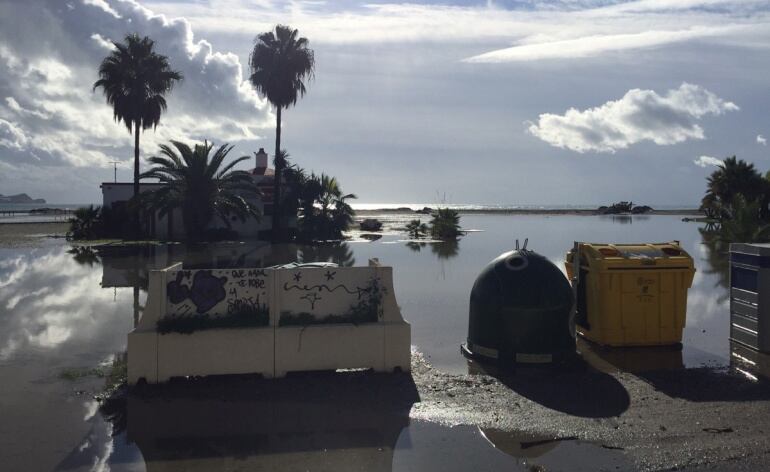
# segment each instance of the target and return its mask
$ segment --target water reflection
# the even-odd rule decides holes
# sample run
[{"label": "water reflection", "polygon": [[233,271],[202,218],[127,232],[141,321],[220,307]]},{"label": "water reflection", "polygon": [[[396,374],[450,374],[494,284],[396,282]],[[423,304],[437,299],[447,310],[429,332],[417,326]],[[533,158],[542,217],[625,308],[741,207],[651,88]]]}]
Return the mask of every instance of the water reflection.
[{"label": "water reflection", "polygon": [[68,253],[73,255],[73,260],[77,263],[82,265],[86,265],[90,267],[100,262],[99,256],[93,247],[87,246],[76,246],[67,251]]},{"label": "water reflection", "polygon": [[[148,470],[217,470],[230,464],[237,457],[239,468],[245,470],[349,470],[390,471],[397,442],[403,429],[409,425],[409,410],[420,399],[411,376],[407,374],[387,375],[368,373],[323,373],[295,375],[279,380],[268,381],[247,376],[179,382],[130,394],[107,403],[104,414],[114,425],[113,434],[121,433],[124,427],[127,440],[139,449]],[[83,451],[84,456],[93,456],[93,452]]]},{"label": "water reflection", "polygon": [[[45,353],[65,350],[69,353],[84,351],[91,357],[93,352],[103,352],[102,358],[114,351],[113,346],[125,344],[125,335],[130,327],[130,318],[117,324],[114,328],[107,325],[106,321],[119,313],[125,313],[124,306],[116,302],[116,293],[94,290],[99,287],[99,273],[91,268],[91,262],[72,264],[73,257],[66,249],[61,247],[51,250],[39,250],[3,259],[0,263],[0,306],[3,310],[0,319],[0,364],[11,359],[18,353]],[[82,260],[82,251],[73,256]]]},{"label": "water reflection", "polygon": [[[102,287],[139,287],[146,291],[150,271],[164,268],[181,261],[185,268],[221,268],[266,267],[293,262],[333,262],[343,266],[354,266],[356,260],[349,244],[345,242],[337,242],[314,245],[303,245],[289,244],[273,245],[263,242],[247,242],[242,243],[194,244],[189,245],[177,244],[149,245],[109,245],[99,246],[94,250],[98,256],[95,260],[100,261],[102,265]],[[91,251],[83,248],[73,248],[70,252],[76,262],[81,263],[82,255]]]},{"label": "water reflection", "polygon": [[704,227],[697,229],[702,237],[704,252],[707,263],[703,269],[705,273],[714,277],[715,281],[714,288],[720,289],[718,295],[721,302],[729,299],[729,244],[722,239],[718,230],[711,223]]},{"label": "water reflection", "polygon": [[332,262],[344,267],[350,267],[355,265],[356,261],[352,250],[348,244],[344,242],[335,242],[323,244],[297,246],[297,262]]},{"label": "water reflection", "polygon": [[[149,271],[182,261],[188,267],[257,267],[297,261],[328,260],[344,265],[361,264],[373,257],[394,268],[395,290],[400,307],[412,326],[412,341],[438,369],[465,374],[468,366],[458,350],[467,333],[469,292],[477,275],[488,262],[512,247],[513,235],[530,237],[529,247],[558,263],[575,240],[631,242],[679,240],[695,260],[697,272],[688,299],[683,351],[651,355],[593,353],[609,369],[631,370],[668,394],[700,401],[707,399],[734,401],[768,397],[770,391],[760,378],[768,372],[766,357],[752,358],[729,344],[726,249],[699,231],[700,224],[681,222],[679,217],[657,216],[634,220],[634,224],[618,224],[611,219],[583,216],[463,215],[463,226],[485,230],[465,235],[457,244],[414,248],[402,242],[403,235],[387,234],[373,243],[341,243],[313,246],[226,243],[214,245],[101,246],[92,250],[71,248],[65,245],[35,249],[0,250],[0,367],[3,380],[0,401],[4,408],[0,431],[0,450],[13,452],[2,466],[10,470],[52,470],[58,463],[67,466],[81,464],[60,451],[74,451],[89,442],[93,457],[103,457],[107,447],[114,448],[111,461],[126,447],[120,440],[99,440],[108,430],[94,423],[100,416],[82,422],[91,410],[88,394],[78,393],[98,388],[90,378],[68,383],[57,378],[62,368],[91,368],[123,348],[134,318],[141,314]],[[575,415],[598,416],[624,411],[627,397],[600,368],[580,380],[562,376],[560,383],[522,374],[508,383],[510,387],[530,399]],[[421,444],[431,426],[408,426],[397,444]],[[600,397],[610,391],[612,399],[598,412],[579,405]],[[576,407],[557,393],[571,388],[586,392]],[[251,417],[229,415],[232,428],[255,426]],[[760,379],[750,383],[744,374],[724,379],[729,364]],[[163,457],[167,442],[161,437],[147,449]],[[214,404],[226,416],[226,400],[196,406],[203,410]],[[161,415],[164,404],[160,396],[147,399]],[[319,448],[291,454],[311,454],[317,460],[325,460]],[[353,464],[357,447],[345,449],[346,440],[339,440],[340,450],[346,449]],[[221,446],[214,440],[199,447],[214,451]],[[304,437],[316,444],[329,444],[311,433]],[[689,368],[701,366],[725,366],[724,370]],[[420,458],[408,448],[400,457]],[[328,394],[320,403],[334,409]],[[35,449],[20,450],[20,444],[35,444]],[[127,429],[133,415],[125,407]],[[380,398],[375,390],[365,393],[372,399]],[[451,458],[459,463],[465,460],[459,453]],[[261,388],[248,391],[259,399]],[[170,445],[168,454],[175,454],[176,446]],[[450,457],[444,444],[441,454]],[[583,383],[595,379],[595,387]]]},{"label": "water reflection", "polygon": [[458,240],[452,240],[436,242],[423,242],[414,240],[416,241],[410,241],[405,244],[407,248],[414,252],[420,252],[429,245],[432,253],[440,260],[446,260],[457,256],[459,253],[460,244]]},{"label": "water reflection", "polygon": [[490,428],[481,428],[481,432],[486,439],[497,448],[509,455],[522,460],[523,464],[529,465],[529,470],[568,470],[572,472],[607,470],[633,470],[635,465],[620,449],[578,440],[576,436],[549,436],[507,431]]}]

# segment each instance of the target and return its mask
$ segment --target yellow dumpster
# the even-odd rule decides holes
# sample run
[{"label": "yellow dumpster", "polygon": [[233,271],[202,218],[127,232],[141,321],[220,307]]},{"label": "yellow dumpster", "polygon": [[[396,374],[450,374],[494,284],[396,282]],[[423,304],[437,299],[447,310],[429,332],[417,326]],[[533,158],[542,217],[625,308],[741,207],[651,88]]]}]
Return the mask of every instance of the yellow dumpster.
[{"label": "yellow dumpster", "polygon": [[[567,273],[576,292],[575,328],[577,333],[594,342],[608,346],[640,346],[671,345],[681,343],[686,314],[687,292],[692,283],[695,271],[693,261],[689,254],[681,248],[678,240],[670,243],[648,244],[621,244],[577,243],[567,255],[566,262]],[[581,256],[575,261],[575,251]]]}]

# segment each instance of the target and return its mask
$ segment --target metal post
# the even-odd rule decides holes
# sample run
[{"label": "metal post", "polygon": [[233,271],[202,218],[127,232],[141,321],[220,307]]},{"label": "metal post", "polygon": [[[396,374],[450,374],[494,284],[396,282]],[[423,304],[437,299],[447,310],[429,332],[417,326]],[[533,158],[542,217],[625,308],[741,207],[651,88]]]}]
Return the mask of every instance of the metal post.
[{"label": "metal post", "polygon": [[572,283],[572,287],[574,303],[570,315],[570,320],[569,324],[571,333],[573,337],[576,337],[576,316],[578,301],[578,288],[580,280],[580,249],[581,243],[577,241],[574,241],[573,252],[573,259],[572,263],[573,267],[573,273],[571,283]]},{"label": "metal post", "polygon": [[110,163],[112,163],[114,167],[114,182],[117,183],[117,164],[122,163],[119,161],[110,161]]}]

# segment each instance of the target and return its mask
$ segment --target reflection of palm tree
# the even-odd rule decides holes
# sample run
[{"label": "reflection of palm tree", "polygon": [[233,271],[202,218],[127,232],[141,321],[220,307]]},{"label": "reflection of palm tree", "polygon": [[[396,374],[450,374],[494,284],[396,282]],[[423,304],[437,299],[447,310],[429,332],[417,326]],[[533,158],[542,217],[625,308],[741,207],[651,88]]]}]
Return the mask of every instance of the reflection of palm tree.
[{"label": "reflection of palm tree", "polygon": [[734,197],[729,213],[729,218],[722,221],[720,235],[725,242],[766,242],[770,237],[770,225],[763,222],[760,218],[761,207],[757,201],[747,201],[743,195],[739,194]]},{"label": "reflection of palm tree", "polygon": [[[266,32],[257,36],[254,47],[249,57],[250,75],[249,80],[257,91],[266,98],[276,109],[276,135],[275,156],[279,156],[281,151],[281,110],[296,104],[297,100],[307,92],[303,80],[312,76],[314,71],[314,52],[309,47],[308,38],[298,37],[298,30],[278,24],[273,31]],[[275,160],[273,232],[273,242],[283,238],[282,218],[281,181],[284,167],[280,158]]]},{"label": "reflection of palm tree", "polygon": [[722,302],[728,299],[730,266],[729,261],[729,244],[721,236],[721,232],[713,227],[699,228],[703,243],[706,248],[706,257],[707,267],[703,270],[705,274],[711,275],[715,275],[717,279],[716,288],[723,288],[720,291],[723,295],[719,297],[719,301]]},{"label": "reflection of palm tree", "polygon": [[440,243],[431,243],[431,249],[432,253],[438,257],[438,259],[445,260],[450,259],[458,255],[459,251],[459,244],[457,240],[447,240]]},{"label": "reflection of palm tree", "polygon": [[420,252],[421,250],[428,243],[411,241],[406,243],[406,246],[411,250],[415,252]]},{"label": "reflection of palm tree", "polygon": [[97,253],[92,247],[86,246],[76,246],[67,251],[68,253],[73,255],[73,260],[80,265],[87,265],[91,267],[95,264],[100,262],[99,257]]},{"label": "reflection of palm tree", "polygon": [[355,259],[352,251],[347,243],[343,242],[334,242],[314,245],[298,246],[298,262],[302,263],[317,262],[332,262],[344,267],[352,267],[355,263]]}]

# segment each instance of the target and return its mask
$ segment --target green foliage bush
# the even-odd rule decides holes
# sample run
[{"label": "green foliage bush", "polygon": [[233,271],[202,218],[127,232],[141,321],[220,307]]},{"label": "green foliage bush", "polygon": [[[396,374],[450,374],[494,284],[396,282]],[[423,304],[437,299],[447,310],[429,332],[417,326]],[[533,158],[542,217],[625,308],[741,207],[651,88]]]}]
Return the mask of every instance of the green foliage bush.
[{"label": "green foliage bush", "polygon": [[455,210],[447,208],[438,208],[434,214],[430,223],[432,237],[444,240],[456,239],[461,233],[461,229],[459,224],[460,218],[459,213]]},{"label": "green foliage bush", "polygon": [[418,239],[425,235],[428,231],[427,225],[423,223],[418,219],[413,219],[406,225],[406,229],[410,237],[414,239]]}]

